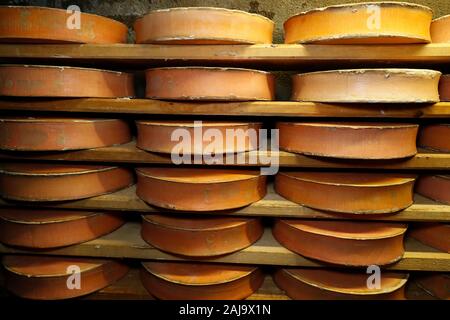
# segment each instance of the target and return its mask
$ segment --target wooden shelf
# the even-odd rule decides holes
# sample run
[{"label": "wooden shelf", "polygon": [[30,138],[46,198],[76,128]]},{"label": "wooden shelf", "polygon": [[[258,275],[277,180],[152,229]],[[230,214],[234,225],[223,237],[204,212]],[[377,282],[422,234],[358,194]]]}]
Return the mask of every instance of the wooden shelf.
[{"label": "wooden shelf", "polygon": [[[225,166],[266,166],[268,165],[260,160],[271,156],[279,160],[279,167],[317,168],[340,169],[375,169],[418,170],[422,169],[445,170],[450,169],[450,153],[437,153],[424,150],[420,150],[416,156],[405,159],[376,161],[370,160],[363,161],[355,160],[345,160],[319,157],[315,157],[286,152],[249,152],[245,154],[245,164],[232,164],[237,161],[227,162],[227,158],[233,159],[236,155],[229,155],[224,157],[223,162]],[[0,151],[0,160],[6,160],[59,161],[98,162],[142,164],[160,164],[171,165],[172,161],[170,155],[149,152],[136,148],[135,142],[131,142],[126,144],[117,146],[94,149],[58,152],[12,152]],[[262,159],[258,154],[264,156]]]},{"label": "wooden shelf", "polygon": [[[140,236],[140,223],[129,222],[122,227],[109,235],[92,241],[77,245],[56,249],[35,251],[8,247],[0,244],[0,253],[32,254],[78,256],[94,257],[127,258],[142,260],[186,261],[186,259],[163,252],[147,244]],[[329,265],[305,258],[281,246],[273,237],[270,229],[266,229],[263,237],[253,245],[241,251],[227,255],[208,259],[201,259],[189,258],[190,261],[206,261],[216,263],[229,263],[257,265],[319,267],[329,267]],[[405,245],[406,250],[404,256],[399,262],[385,267],[386,269],[412,271],[431,271],[450,272],[450,254],[441,252],[426,246],[412,239],[407,239]]]},{"label": "wooden shelf", "polygon": [[276,101],[254,102],[206,102],[198,103],[165,101],[146,99],[128,99],[124,98],[116,99],[83,98],[77,99],[36,99],[32,100],[14,99],[4,99],[0,100],[0,111],[18,111],[22,112],[43,111],[77,113],[127,114],[184,116],[184,115],[207,116],[244,116],[267,117],[293,117],[316,118],[324,117],[345,118],[400,118],[404,119],[431,118],[450,118],[450,102],[442,102],[435,104],[407,104],[403,105],[393,104],[373,104],[368,105],[356,104],[330,104],[306,102]]},{"label": "wooden shelf", "polygon": [[[354,215],[333,213],[311,209],[297,204],[287,200],[275,193],[271,184],[268,187],[268,192],[265,198],[249,206],[233,210],[228,210],[221,212],[191,212],[200,215],[228,215],[258,217],[280,217],[310,219],[345,220],[401,221],[412,222],[450,222],[450,206],[438,203],[419,195],[415,195],[415,203],[407,209],[393,214],[361,215]],[[15,202],[4,200],[0,200],[0,207],[15,206],[19,205],[24,206],[64,209],[99,210],[148,213],[161,212],[169,214],[173,212],[148,205],[135,194],[135,185],[131,187],[109,194],[81,200],[60,202],[45,202],[39,203]]]},{"label": "wooden shelf", "polygon": [[[353,67],[391,66],[396,65],[432,68],[447,68],[450,62],[450,44],[408,45],[257,45],[181,46],[153,45],[31,45],[1,44],[0,57],[3,63],[69,65],[77,65],[116,69],[144,71],[147,67],[190,65],[247,67],[277,70],[299,70]],[[450,102],[411,105],[385,104],[361,105],[279,101],[214,103],[173,102],[144,99],[29,99],[3,98],[0,102],[0,113],[28,115],[43,112],[74,114],[86,113],[95,116],[132,115],[139,119],[149,115],[178,117],[187,116],[206,117],[213,116],[273,118],[306,118],[373,119],[438,119],[442,122],[450,121]],[[409,222],[450,222],[450,207],[416,195],[414,205],[396,214],[360,216],[336,214],[311,209],[288,201],[275,193],[270,185],[269,192],[263,200],[243,208],[217,213],[226,215],[320,219],[349,219]],[[130,222],[109,235],[85,243],[57,249],[36,251],[8,247],[0,243],[0,254],[10,253],[121,258],[170,261],[185,260],[153,248],[140,238],[140,223]],[[440,154],[421,150],[417,156],[408,159],[388,161],[348,161],[317,158],[284,152],[278,154],[281,167],[355,169],[420,170],[450,170],[450,154]],[[170,157],[137,149],[133,142],[124,145],[105,148],[57,153],[20,153],[0,152],[0,160],[60,161],[159,164],[171,164]],[[330,267],[325,264],[302,257],[279,245],[273,237],[270,229],[266,229],[262,238],[252,246],[236,253],[209,259],[210,262],[233,263],[276,266]],[[149,205],[137,197],[134,186],[111,194],[82,200],[56,203],[20,203],[0,200],[0,206],[24,206],[89,210],[111,210],[128,212],[169,212]],[[406,252],[399,262],[384,268],[393,270],[450,272],[450,254],[437,251],[408,237],[405,242]],[[128,275],[113,285],[85,298],[87,299],[151,299],[140,282],[137,269],[132,269]],[[248,299],[288,299],[284,292],[277,288],[271,277],[267,275],[263,287]],[[246,165],[261,165],[246,162]]]},{"label": "wooden shelf", "polygon": [[390,64],[394,63],[411,64],[444,64],[450,62],[450,44],[409,45],[287,45],[283,44],[263,45],[148,45],[122,44],[106,45],[52,45],[2,44],[0,48],[0,58],[7,63],[22,62],[29,60],[57,64],[61,64],[77,62],[92,64],[107,63],[117,65],[134,65],[145,66],[178,64],[189,65],[195,64],[210,65],[254,66],[265,67],[277,66],[279,68],[301,66],[312,63],[324,65],[335,65],[342,62],[352,64],[361,63]]}]

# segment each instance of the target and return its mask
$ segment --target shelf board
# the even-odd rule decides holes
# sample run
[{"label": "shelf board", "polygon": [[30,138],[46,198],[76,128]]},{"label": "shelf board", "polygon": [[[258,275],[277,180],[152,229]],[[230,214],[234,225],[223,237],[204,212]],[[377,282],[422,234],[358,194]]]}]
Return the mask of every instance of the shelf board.
[{"label": "shelf board", "polygon": [[[273,191],[273,185],[269,183],[267,195],[261,200],[255,203],[245,207],[232,210],[209,212],[192,212],[193,214],[206,215],[216,215],[260,217],[277,217],[311,219],[344,220],[363,220],[386,221],[419,222],[450,222],[450,206],[438,203],[416,194],[414,204],[405,210],[391,214],[361,215],[341,214],[322,211],[308,208],[285,199]],[[160,212],[168,214],[175,214],[176,212],[166,210],[149,205],[139,198],[136,194],[136,185],[131,187],[109,194],[81,200],[60,202],[46,202],[38,203],[16,202],[0,199],[0,207],[16,206],[18,205],[23,206],[62,209],[100,210],[129,212],[152,213]]]},{"label": "shelf board", "polygon": [[83,44],[47,45],[17,44],[1,44],[0,49],[0,58],[7,63],[28,60],[59,64],[71,62],[90,63],[108,63],[118,65],[136,65],[143,66],[183,64],[221,65],[270,67],[275,65],[279,67],[285,66],[292,67],[313,63],[325,65],[331,65],[344,62],[352,64],[361,63],[390,64],[394,63],[411,64],[421,64],[425,63],[442,64],[450,62],[450,44],[404,45],[289,45],[283,44],[261,45],[149,45],[124,44],[102,45]]},{"label": "shelf board", "polygon": [[300,117],[311,118],[324,117],[347,118],[408,118],[412,119],[423,118],[450,118],[450,102],[442,102],[434,104],[365,104],[331,104],[307,102],[277,101],[243,102],[203,102],[199,103],[166,101],[147,99],[128,99],[124,98],[112,99],[87,98],[73,99],[31,99],[27,100],[19,99],[7,99],[3,98],[0,102],[0,111],[18,111],[22,112],[43,111],[76,113],[106,113],[152,115],[163,115],[230,116],[281,117]]},{"label": "shelf board", "polygon": [[[59,255],[70,256],[102,257],[115,258],[128,258],[142,260],[185,261],[206,261],[214,263],[229,263],[259,265],[318,267],[325,267],[329,265],[305,258],[281,246],[274,238],[270,229],[266,229],[262,238],[253,245],[236,253],[207,259],[183,258],[163,252],[147,244],[140,236],[140,223],[134,222],[128,222],[122,227],[110,234],[101,238],[81,244],[57,249],[35,251],[8,247],[0,244],[0,253]],[[422,244],[412,239],[407,239],[405,243],[405,253],[402,259],[397,263],[383,267],[386,269],[412,271],[431,271],[450,272],[450,254],[438,251]]]},{"label": "shelf board", "polygon": [[[235,163],[238,161],[227,161],[227,158],[234,159],[235,155],[228,155],[224,156],[222,163],[228,166],[267,166],[268,163],[260,160],[270,158],[278,159],[280,167],[316,168],[343,169],[375,169],[418,170],[422,169],[445,170],[450,169],[450,153],[437,153],[425,150],[420,150],[416,156],[404,159],[375,161],[371,160],[360,161],[358,160],[345,160],[320,157],[315,157],[281,151],[277,152],[252,151],[245,154],[245,163]],[[164,164],[171,165],[172,161],[170,155],[149,152],[136,148],[136,144],[134,141],[129,143],[117,146],[93,149],[58,152],[16,152],[0,151],[0,160],[68,161],[87,162],[100,162],[119,163],[142,164]]]}]

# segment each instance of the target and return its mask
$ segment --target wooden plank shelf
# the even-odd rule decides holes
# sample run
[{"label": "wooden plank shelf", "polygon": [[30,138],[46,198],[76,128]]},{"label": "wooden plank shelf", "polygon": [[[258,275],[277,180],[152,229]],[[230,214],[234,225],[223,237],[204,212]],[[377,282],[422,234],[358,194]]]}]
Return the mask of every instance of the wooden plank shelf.
[{"label": "wooden plank shelf", "polygon": [[166,101],[147,99],[130,99],[126,98],[112,99],[86,98],[74,99],[4,99],[0,100],[0,111],[37,112],[43,111],[50,112],[84,113],[117,114],[152,115],[193,116],[219,116],[287,117],[320,118],[324,117],[341,118],[385,118],[414,119],[425,118],[450,119],[450,102],[442,102],[434,104],[408,104],[404,105],[392,104],[372,104],[368,105],[356,104],[331,104],[307,102],[277,101],[247,102],[203,102],[199,103]]},{"label": "wooden plank shelf", "polygon": [[[438,170],[450,170],[450,153],[438,153],[425,150],[420,150],[416,156],[404,159],[376,161],[370,160],[363,161],[355,160],[344,160],[321,157],[315,157],[281,151],[277,152],[252,151],[244,154],[245,163],[241,163],[233,160],[236,155],[227,155],[223,157],[222,162],[215,165],[238,166],[268,166],[264,159],[278,159],[280,167],[307,168],[348,169],[372,169],[417,170],[427,169]],[[100,162],[139,164],[158,164],[171,165],[172,161],[170,155],[148,152],[137,148],[134,141],[123,145],[94,149],[58,152],[14,152],[0,151],[0,159],[5,161],[12,160],[55,161]]]},{"label": "wooden plank shelf", "polygon": [[[292,202],[287,200],[275,193],[271,184],[268,187],[268,192],[265,198],[249,206],[233,210],[228,210],[220,212],[191,212],[200,215],[225,215],[259,217],[277,217],[311,219],[344,220],[362,220],[385,221],[412,222],[450,222],[450,206],[438,203],[419,195],[415,195],[415,203],[405,210],[392,214],[360,215],[339,214],[311,209]],[[169,214],[175,214],[176,213],[149,205],[139,198],[135,192],[135,186],[133,186],[114,193],[82,200],[51,203],[52,202],[40,203],[12,202],[4,200],[0,200],[0,207],[5,207],[21,205],[35,207],[65,209],[97,210],[129,212],[150,213],[161,212]]]},{"label": "wooden plank shelf", "polygon": [[[140,223],[134,222],[129,222],[122,227],[110,234],[101,238],[77,245],[57,249],[36,251],[9,247],[0,244],[0,253],[7,254],[35,254],[94,257],[125,258],[144,260],[179,261],[200,261],[216,263],[229,263],[259,265],[284,266],[323,267],[329,267],[329,265],[303,257],[281,246],[274,238],[270,229],[266,229],[262,238],[253,245],[236,253],[207,259],[183,258],[163,252],[147,244],[140,236]],[[410,238],[405,241],[405,253],[402,259],[394,264],[383,267],[386,269],[412,271],[429,271],[450,272],[450,254],[438,251],[422,244]]]},{"label": "wooden plank shelf", "polygon": [[57,64],[78,62],[91,64],[108,63],[118,65],[138,65],[143,67],[158,65],[169,65],[176,64],[191,65],[195,64],[210,65],[254,66],[265,67],[275,66],[280,67],[294,67],[312,63],[324,65],[335,65],[339,63],[363,63],[390,64],[394,63],[419,64],[444,64],[450,62],[450,44],[409,45],[289,45],[283,44],[261,45],[185,45],[181,46],[173,45],[147,45],[125,44],[103,45],[81,45],[77,44],[65,45],[50,45],[2,44],[0,48],[0,57],[3,61],[11,63],[28,60]]}]

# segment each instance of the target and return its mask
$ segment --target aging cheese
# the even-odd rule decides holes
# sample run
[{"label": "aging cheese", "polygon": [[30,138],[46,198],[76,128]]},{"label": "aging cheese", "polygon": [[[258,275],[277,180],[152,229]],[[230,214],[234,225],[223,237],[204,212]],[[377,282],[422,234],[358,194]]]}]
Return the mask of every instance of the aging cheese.
[{"label": "aging cheese", "polygon": [[430,70],[408,69],[350,69],[346,70],[322,71],[293,75],[292,101],[299,101],[322,102],[337,103],[426,103],[439,102],[439,93],[438,88],[441,72]]},{"label": "aging cheese", "polygon": [[34,163],[4,163],[0,165],[0,195],[5,198],[20,201],[59,201],[81,199],[95,196],[116,191],[129,186],[133,183],[133,175],[131,171],[126,168],[102,166],[90,165],[85,165]]},{"label": "aging cheese", "polygon": [[0,149],[14,151],[58,151],[99,148],[126,143],[132,139],[130,129],[126,121],[117,119],[98,119],[76,118],[34,117],[8,117],[6,118],[0,118]]},{"label": "aging cheese", "polygon": [[431,34],[432,42],[435,43],[449,43],[450,41],[450,15],[446,15],[432,21],[431,26]]},{"label": "aging cheese", "polygon": [[324,262],[338,265],[353,266],[386,265],[396,262],[403,256],[404,250],[403,241],[406,225],[387,223],[370,222],[330,221],[286,219],[277,219],[273,228],[273,234],[277,241],[286,248],[303,256]]},{"label": "aging cheese", "polygon": [[[113,260],[93,259],[69,257],[29,256],[22,256],[4,256],[2,260],[3,267],[5,268],[5,287],[14,294],[22,298],[37,300],[58,300],[79,297],[95,292],[108,286],[125,276],[129,269],[125,264]],[[67,284],[77,284],[69,277],[73,276],[74,271],[79,273],[81,280],[81,284],[77,290]]]},{"label": "aging cheese", "polygon": [[56,97],[79,98],[85,97],[98,98],[107,98],[130,97],[134,96],[134,91],[133,76],[130,74],[119,72],[87,68],[82,68],[55,66],[29,65],[0,65],[0,96],[37,97]]},{"label": "aging cheese", "polygon": [[156,99],[178,100],[233,101],[272,100],[275,98],[275,83],[274,76],[267,72],[255,70],[234,68],[194,67],[168,67],[162,68],[150,69],[146,71],[146,97]]},{"label": "aging cheese", "polygon": [[301,13],[290,18],[284,23],[285,37],[285,43],[289,44],[296,43],[306,44],[310,43],[331,44],[391,44],[430,43],[430,26],[432,18],[432,10],[427,7],[410,3],[400,2],[368,2],[330,6]]},{"label": "aging cheese", "polygon": [[405,296],[404,289],[409,275],[404,273],[382,272],[379,287],[368,288],[367,284],[368,274],[358,270],[311,269],[301,268],[282,268],[275,273],[274,278],[276,284],[288,294],[292,299],[301,300],[369,300],[373,299],[378,300],[404,300]]},{"label": "aging cheese", "polygon": [[128,29],[126,25],[120,22],[104,17],[92,14],[54,8],[27,6],[0,6],[0,42],[13,43],[50,43],[77,43],[104,44],[127,43]]},{"label": "aging cheese", "polygon": [[135,22],[134,28],[136,32],[136,43],[145,43],[182,44],[268,44],[272,43],[273,32],[274,28],[274,22],[264,16],[248,13],[243,11],[220,8],[204,7],[186,7],[184,8],[172,8],[152,11]]},{"label": "aging cheese", "polygon": [[245,299],[259,289],[264,279],[264,275],[259,268],[250,266],[243,266],[228,264],[184,263],[164,262],[145,262],[141,271],[141,281],[150,294],[162,300],[236,300]]}]

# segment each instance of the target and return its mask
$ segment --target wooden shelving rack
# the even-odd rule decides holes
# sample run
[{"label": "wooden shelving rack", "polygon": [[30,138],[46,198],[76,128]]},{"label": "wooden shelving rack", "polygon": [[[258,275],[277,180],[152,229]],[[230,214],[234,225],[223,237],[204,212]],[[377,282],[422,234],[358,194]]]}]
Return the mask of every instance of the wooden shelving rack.
[{"label": "wooden shelving rack", "polygon": [[[274,159],[279,159],[279,166],[283,168],[313,168],[344,169],[373,169],[406,170],[419,170],[423,169],[446,170],[450,169],[450,154],[440,153],[427,150],[420,150],[418,154],[408,159],[377,161],[365,160],[367,161],[341,161],[325,158],[311,157],[303,155],[281,151],[273,152],[268,151],[250,152],[245,154],[245,163],[233,164],[229,164],[229,166],[268,166],[261,160],[270,157]],[[132,163],[137,164],[154,164],[169,165],[172,163],[170,155],[148,152],[137,148],[135,141],[122,145],[95,149],[60,152],[31,153],[29,152],[4,152],[0,151],[0,160],[64,161],[93,162]],[[227,157],[233,157],[233,155],[223,157],[223,163],[227,163]]]},{"label": "wooden shelving rack", "polygon": [[[4,63],[96,66],[131,71],[142,71],[149,67],[173,65],[194,65],[248,67],[276,70],[296,70],[314,68],[337,68],[365,66],[404,66],[445,69],[450,62],[450,44],[412,45],[332,45],[255,45],[181,46],[129,45],[12,45],[0,45],[0,60]],[[143,99],[26,99],[0,98],[0,114],[28,115],[33,114],[81,114],[93,117],[105,117],[123,115],[130,119],[137,117],[229,117],[246,117],[260,119],[301,119],[332,118],[336,121],[350,118],[366,120],[416,122],[429,121],[450,123],[450,103],[415,105],[353,105],[309,103],[281,101],[265,102],[196,103],[172,102]],[[35,252],[0,245],[0,253],[27,253],[57,255],[166,260],[180,259],[150,246],[141,239],[138,222],[131,221],[111,234],[89,242],[64,248]],[[385,161],[346,161],[311,157],[285,152],[278,152],[280,168],[381,170],[404,171],[450,172],[450,155],[420,149],[417,155],[408,159]],[[170,157],[137,149],[135,141],[124,145],[88,150],[44,153],[0,152],[0,161],[63,161],[123,164],[128,165],[171,165]],[[282,266],[326,267],[325,265],[302,257],[280,246],[267,228],[261,239],[251,247],[236,253],[213,259],[210,262],[219,262]],[[273,186],[269,185],[267,197],[251,206],[216,214],[270,217],[290,217],[313,219],[355,219],[354,216],[334,214],[307,208],[284,199],[274,192]],[[44,203],[38,205],[49,208],[67,208],[85,210],[116,210],[125,215],[162,211],[145,203],[137,197],[133,186],[114,193],[82,200],[59,203]],[[385,268],[394,270],[450,272],[450,254],[437,251],[407,237],[405,256],[398,262]],[[414,205],[396,214],[355,217],[361,220],[408,222],[450,222],[450,207],[416,195]],[[127,277],[111,287],[91,296],[92,299],[116,298],[150,298],[139,283],[137,270],[133,269]],[[268,276],[263,286],[251,299],[287,299]],[[15,202],[0,200],[0,207],[17,206]],[[259,166],[263,164],[247,162],[246,166]],[[412,297],[421,296],[412,288]]]},{"label": "wooden shelving rack", "polygon": [[122,65],[166,65],[176,63],[180,64],[217,65],[224,64],[228,66],[234,66],[238,65],[283,68],[291,68],[299,66],[309,66],[313,63],[334,66],[345,64],[363,63],[368,64],[400,64],[421,65],[444,64],[450,62],[450,48],[448,44],[408,45],[335,45],[331,46],[317,45],[289,45],[283,44],[261,45],[141,45],[130,44],[98,45],[87,44],[83,45],[40,45],[36,46],[11,44],[12,45],[2,45],[0,49],[0,58],[12,63],[26,59],[34,62],[38,61],[62,64],[66,62],[77,62]]},{"label": "wooden shelving rack", "polygon": [[[128,258],[142,260],[158,260],[181,261],[185,259],[163,252],[147,244],[140,236],[140,223],[134,222],[129,222],[122,227],[109,235],[92,241],[59,249],[49,250],[41,250],[38,254],[53,255],[99,257],[120,258]],[[327,265],[305,258],[279,245],[273,237],[270,229],[266,229],[261,239],[251,246],[241,251],[223,256],[208,259],[207,261],[215,263],[224,263],[279,266],[326,267]],[[386,267],[386,269],[408,271],[435,271],[446,272],[450,271],[450,254],[439,252],[412,239],[407,239],[405,246],[406,250],[403,258],[398,262]],[[0,252],[7,253],[19,253],[36,254],[34,250],[13,249],[0,244]],[[201,261],[197,259],[188,259],[194,261]]]},{"label": "wooden shelving rack", "polygon": [[[393,214],[371,215],[363,215],[357,216],[332,213],[311,209],[297,204],[287,200],[275,193],[271,184],[268,184],[268,192],[265,198],[249,206],[234,210],[227,210],[223,212],[215,212],[214,215],[227,215],[257,217],[274,217],[335,220],[351,220],[382,221],[423,222],[450,222],[450,206],[438,203],[419,195],[415,195],[415,203],[408,208],[398,213]],[[136,186],[130,187],[113,193],[91,198],[81,200],[55,203],[48,202],[39,204],[40,207],[51,208],[65,209],[113,211],[120,211],[124,214],[135,212],[144,213],[151,213],[162,212],[166,214],[171,214],[171,212],[151,206],[136,196]],[[18,202],[11,202],[4,200],[0,200],[0,207],[16,206]],[[35,206],[35,203],[21,203],[22,206]],[[192,214],[204,215],[212,213],[197,212]]]}]

